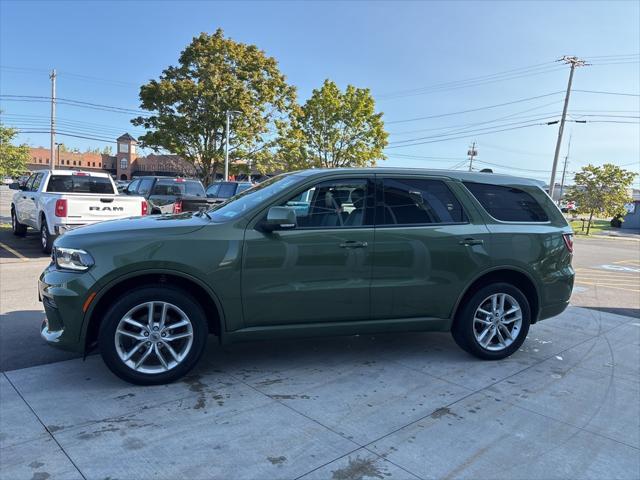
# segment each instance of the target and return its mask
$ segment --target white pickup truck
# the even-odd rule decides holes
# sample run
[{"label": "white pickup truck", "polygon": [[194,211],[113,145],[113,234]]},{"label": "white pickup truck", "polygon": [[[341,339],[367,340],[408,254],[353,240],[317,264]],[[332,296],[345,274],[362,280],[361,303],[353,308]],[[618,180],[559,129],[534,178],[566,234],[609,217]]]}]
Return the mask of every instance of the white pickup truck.
[{"label": "white pickup truck", "polygon": [[108,173],[71,170],[44,170],[34,172],[23,185],[13,184],[9,187],[17,191],[13,196],[11,204],[11,216],[13,233],[18,236],[24,236],[28,226],[40,232],[42,251],[50,254],[54,238],[70,229],[107,220],[143,215],[147,215],[147,203],[145,198],[119,195],[116,186]]}]

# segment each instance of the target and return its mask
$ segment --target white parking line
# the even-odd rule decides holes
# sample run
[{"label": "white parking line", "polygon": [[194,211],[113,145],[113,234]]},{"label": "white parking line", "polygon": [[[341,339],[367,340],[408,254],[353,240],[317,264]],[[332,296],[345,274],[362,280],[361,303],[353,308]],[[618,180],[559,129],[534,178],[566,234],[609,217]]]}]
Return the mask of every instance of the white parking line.
[{"label": "white parking line", "polygon": [[23,255],[17,251],[5,244],[1,242],[0,243],[0,247],[24,261],[28,261],[28,258]]}]

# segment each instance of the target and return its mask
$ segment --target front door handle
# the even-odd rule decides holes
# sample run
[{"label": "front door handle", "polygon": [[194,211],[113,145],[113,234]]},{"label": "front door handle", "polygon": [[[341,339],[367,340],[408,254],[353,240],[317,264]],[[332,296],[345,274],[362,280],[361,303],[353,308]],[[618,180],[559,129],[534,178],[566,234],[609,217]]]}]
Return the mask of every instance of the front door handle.
[{"label": "front door handle", "polygon": [[483,245],[484,241],[480,239],[467,238],[465,239],[460,241],[459,244],[465,246]]},{"label": "front door handle", "polygon": [[349,241],[341,243],[339,245],[340,248],[365,248],[368,246],[368,242],[352,241]]}]

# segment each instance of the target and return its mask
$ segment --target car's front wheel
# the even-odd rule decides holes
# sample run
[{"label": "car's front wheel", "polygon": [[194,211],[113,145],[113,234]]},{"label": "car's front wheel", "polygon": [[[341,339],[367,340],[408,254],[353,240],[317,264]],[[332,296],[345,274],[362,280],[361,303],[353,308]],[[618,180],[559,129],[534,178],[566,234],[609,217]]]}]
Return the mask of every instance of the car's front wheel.
[{"label": "car's front wheel", "polygon": [[208,331],[205,315],[199,303],[186,292],[167,286],[143,287],[127,293],[118,299],[107,312],[101,323],[98,340],[101,354],[108,368],[119,377],[134,384],[149,385],[169,383],[182,377],[194,367],[204,352]]},{"label": "car's front wheel", "polygon": [[495,360],[506,358],[519,349],[528,334],[531,318],[529,302],[524,294],[513,285],[505,283],[495,283],[477,290],[461,308],[453,324],[452,333],[457,344],[466,351],[482,359]]}]

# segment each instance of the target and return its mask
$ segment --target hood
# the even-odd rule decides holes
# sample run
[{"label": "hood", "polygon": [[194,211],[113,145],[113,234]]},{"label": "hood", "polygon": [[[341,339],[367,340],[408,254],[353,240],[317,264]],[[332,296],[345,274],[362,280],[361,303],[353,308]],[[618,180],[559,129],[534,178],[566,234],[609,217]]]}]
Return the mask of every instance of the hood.
[{"label": "hood", "polygon": [[101,222],[81,227],[70,231],[64,234],[63,237],[71,239],[91,235],[101,235],[116,233],[125,235],[130,234],[147,234],[151,231],[165,235],[180,235],[192,232],[199,229],[209,223],[206,217],[195,216],[191,211],[183,214],[171,215],[152,215],[140,217],[133,217],[122,219]]}]

